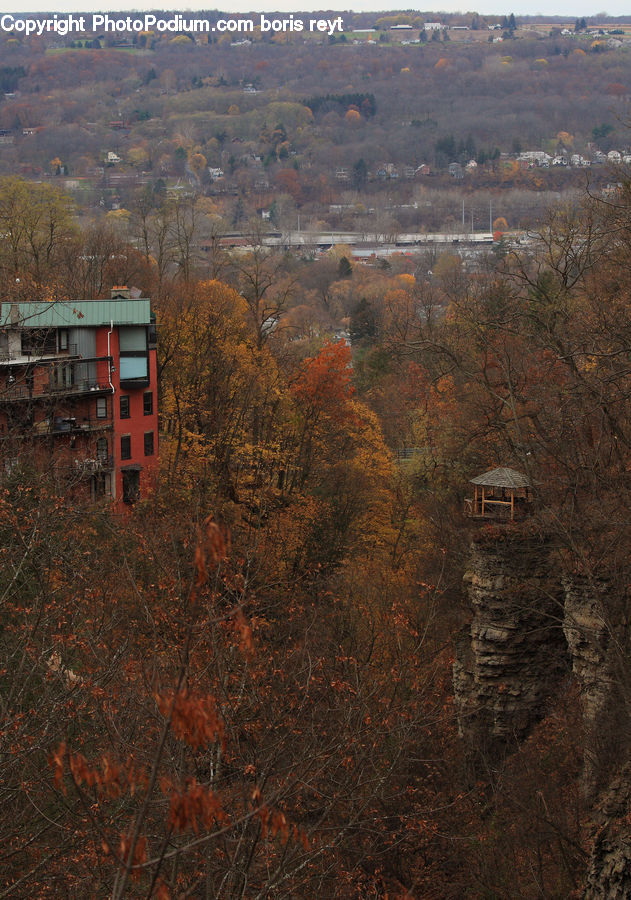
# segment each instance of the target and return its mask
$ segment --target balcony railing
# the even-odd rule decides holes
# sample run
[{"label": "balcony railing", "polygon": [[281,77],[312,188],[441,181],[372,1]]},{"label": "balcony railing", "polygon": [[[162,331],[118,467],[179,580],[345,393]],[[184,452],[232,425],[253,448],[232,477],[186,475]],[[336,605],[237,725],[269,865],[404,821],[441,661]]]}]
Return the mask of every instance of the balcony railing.
[{"label": "balcony railing", "polygon": [[480,519],[486,519],[498,521],[512,521],[524,519],[531,511],[531,503],[521,498],[515,498],[514,502],[492,498],[485,498],[483,502],[479,496],[477,500],[473,498],[465,498],[464,503],[464,515],[469,518]]},{"label": "balcony railing", "polygon": [[75,417],[57,417],[51,422],[46,421],[38,423],[33,429],[34,433],[38,435],[63,434],[71,434],[75,435],[83,433],[108,430],[113,427],[112,422],[105,419],[100,420],[96,419],[90,419],[78,421]]},{"label": "balcony railing", "polygon": [[98,458],[76,459],[72,462],[74,468],[83,472],[90,473],[110,471],[114,468],[114,460],[113,456],[104,456],[106,457]]},{"label": "balcony railing", "polygon": [[42,348],[22,348],[18,351],[5,348],[0,348],[0,364],[11,363],[18,363],[22,362],[26,364],[36,362],[40,360],[45,361],[49,361],[58,358],[64,359],[77,356],[78,348],[77,343],[70,343],[66,349],[59,349],[61,350]]},{"label": "balcony railing", "polygon": [[7,377],[4,387],[0,386],[0,402],[12,402],[34,401],[51,397],[68,396],[102,392],[112,393],[113,389],[110,384],[110,369],[112,357],[98,357],[87,359],[82,358],[61,362],[57,360],[44,362],[34,367],[28,375],[29,382],[23,374],[17,379],[12,374]]}]

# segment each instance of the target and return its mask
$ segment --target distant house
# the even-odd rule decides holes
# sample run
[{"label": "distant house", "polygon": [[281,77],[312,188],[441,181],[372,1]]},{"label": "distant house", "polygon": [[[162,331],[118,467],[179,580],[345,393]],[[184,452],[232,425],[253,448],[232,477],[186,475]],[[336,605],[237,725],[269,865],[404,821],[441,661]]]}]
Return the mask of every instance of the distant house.
[{"label": "distant house", "polygon": [[538,166],[548,168],[553,158],[551,156],[543,151],[523,151],[518,158],[518,162],[525,162],[531,167]]},{"label": "distant house", "polygon": [[434,31],[438,31],[443,29],[446,27],[442,23],[436,22],[429,22],[424,24],[424,30],[430,32]]},{"label": "distant house", "polygon": [[121,157],[113,151],[108,151],[106,159],[107,163],[111,165],[117,164],[121,162]]},{"label": "distant house", "polygon": [[392,179],[399,179],[399,171],[393,163],[384,163],[376,171],[376,177],[381,180]]},{"label": "distant house", "polygon": [[448,170],[451,177],[458,179],[462,179],[464,174],[462,166],[458,162],[453,162],[449,164]]},{"label": "distant house", "polygon": [[622,161],[622,156],[620,152],[616,150],[611,150],[607,155],[607,160],[611,163],[616,164],[620,164]]}]

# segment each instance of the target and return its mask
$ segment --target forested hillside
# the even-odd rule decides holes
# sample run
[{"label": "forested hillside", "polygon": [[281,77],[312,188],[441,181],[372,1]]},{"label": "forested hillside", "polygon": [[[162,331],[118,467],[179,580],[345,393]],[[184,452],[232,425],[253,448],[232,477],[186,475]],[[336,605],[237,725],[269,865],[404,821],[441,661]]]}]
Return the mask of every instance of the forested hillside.
[{"label": "forested hillside", "polygon": [[[464,201],[472,228],[487,230],[489,200],[513,230],[539,225],[549,201],[585,188],[587,170],[592,187],[604,187],[613,177],[602,167],[613,150],[616,163],[630,152],[625,126],[629,97],[627,25],[605,20],[575,31],[541,19],[496,32],[494,19],[441,17],[441,30],[426,32],[419,17],[348,17],[338,37],[254,32],[247,36],[158,33],[94,33],[82,39],[50,33],[22,39],[12,31],[0,34],[3,58],[0,70],[0,174],[50,181],[67,190],[90,217],[109,215],[124,233],[139,189],[148,186],[159,198],[197,195],[209,197],[222,232],[246,230],[249,217],[265,215],[276,230],[346,227],[362,232],[455,231]],[[544,166],[526,157],[528,153],[548,156]],[[410,32],[395,29],[408,20]]]},{"label": "forested hillside", "polygon": [[[630,481],[631,459],[631,141],[628,135],[630,26],[620,20],[365,13],[346,15],[341,33],[206,35],[188,32],[0,34],[0,294],[5,315],[0,336],[0,464],[0,898],[409,898],[435,900],[631,897]],[[27,375],[16,385],[7,335],[23,303],[79,305],[113,298],[152,298],[157,349],[159,445],[159,476],[135,503],[80,497],[86,473],[76,442],[77,418],[59,421],[72,465],[57,464],[53,416],[34,425],[32,344],[11,344]],[[498,467],[526,487],[518,497],[503,486],[492,501],[469,481]],[[109,384],[92,387],[113,417],[112,356]],[[141,440],[146,383],[138,389]],[[507,515],[485,515],[485,501]]]},{"label": "forested hillside", "polygon": [[[176,244],[188,232],[172,206],[167,219],[168,256],[128,245],[105,225],[79,229],[67,200],[49,188],[9,179],[0,183],[0,269],[4,296],[55,299],[107,297],[112,284],[129,283],[153,299],[159,334],[161,473],[154,492],[130,508],[73,501],[72,484],[30,463],[28,437],[19,464],[3,471],[0,499],[2,618],[1,646],[2,896],[75,897],[569,897],[603,881],[603,832],[594,852],[594,821],[603,825],[625,864],[626,769],[629,747],[628,524],[631,194],[628,182],[606,201],[585,197],[579,208],[554,212],[528,252],[496,251],[469,273],[456,255],[396,260],[377,268],[354,264],[341,252],[313,259],[270,250],[253,241],[242,253],[216,252],[210,269]],[[466,696],[454,703],[452,668],[472,615],[462,583],[472,537],[482,553],[528,541],[566,590],[550,596],[541,637],[555,672],[554,688],[501,744],[471,739]],[[474,523],[461,512],[470,478],[497,465],[525,472],[535,487],[531,515],[519,524]],[[496,701],[533,676],[525,660],[491,688]],[[498,574],[517,610],[531,596],[508,571]],[[614,783],[618,806],[598,805]],[[473,584],[487,589],[473,560]]]}]

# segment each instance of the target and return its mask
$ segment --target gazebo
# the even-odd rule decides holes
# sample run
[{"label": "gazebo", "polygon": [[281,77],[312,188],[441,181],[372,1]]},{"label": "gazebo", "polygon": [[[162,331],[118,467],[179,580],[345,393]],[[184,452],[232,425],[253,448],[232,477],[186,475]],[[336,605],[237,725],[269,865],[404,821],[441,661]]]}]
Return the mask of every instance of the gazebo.
[{"label": "gazebo", "polygon": [[489,471],[470,480],[474,487],[474,496],[465,500],[465,514],[473,518],[497,519],[513,521],[522,518],[528,513],[532,498],[532,490],[533,482],[525,475],[511,468],[501,467]]}]

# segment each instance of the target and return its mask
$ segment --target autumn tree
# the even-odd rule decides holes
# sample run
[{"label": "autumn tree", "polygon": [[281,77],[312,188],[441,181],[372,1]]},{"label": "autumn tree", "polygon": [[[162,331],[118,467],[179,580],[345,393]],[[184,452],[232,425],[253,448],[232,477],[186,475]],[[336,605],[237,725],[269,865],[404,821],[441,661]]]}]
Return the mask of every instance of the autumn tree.
[{"label": "autumn tree", "polygon": [[77,233],[72,218],[70,201],[48,185],[29,184],[16,177],[6,177],[0,181],[0,224],[4,238],[0,255],[0,268],[6,291],[9,285],[15,291],[15,283],[27,283],[40,293],[46,291],[47,286],[53,286],[59,273],[59,266],[66,249]]},{"label": "autumn tree", "polygon": [[246,254],[233,256],[232,268],[236,285],[247,303],[250,317],[257,336],[257,346],[260,351],[271,332],[277,327],[280,315],[285,310],[293,289],[293,280],[287,265],[287,260],[284,255],[266,246],[263,241],[263,233],[257,225],[251,235],[252,249]]}]

